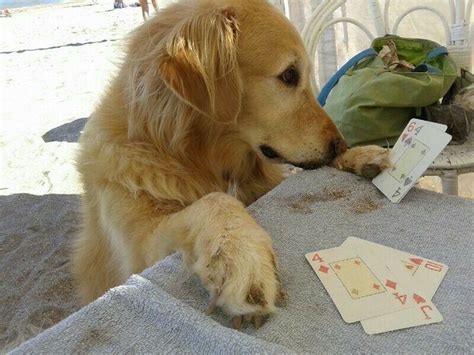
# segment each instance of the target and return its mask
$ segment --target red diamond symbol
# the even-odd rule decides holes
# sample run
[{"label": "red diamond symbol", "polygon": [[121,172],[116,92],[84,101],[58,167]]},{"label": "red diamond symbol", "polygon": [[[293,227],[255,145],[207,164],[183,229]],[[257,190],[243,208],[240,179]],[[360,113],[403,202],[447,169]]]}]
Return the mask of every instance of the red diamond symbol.
[{"label": "red diamond symbol", "polygon": [[351,289],[353,290],[351,291],[353,294],[358,295],[359,293],[359,291],[355,289]]},{"label": "red diamond symbol", "polygon": [[390,280],[386,280],[386,286],[395,290],[396,288],[396,283]]},{"label": "red diamond symbol", "polygon": [[329,269],[329,268],[323,265],[321,265],[319,269],[319,271],[324,272],[322,273],[327,273]]},{"label": "red diamond symbol", "polygon": [[340,270],[341,268],[342,267],[338,264],[336,264],[335,267],[335,269]]},{"label": "red diamond symbol", "polygon": [[416,294],[413,294],[413,298],[417,304],[424,303],[426,302],[424,298]]},{"label": "red diamond symbol", "polygon": [[376,284],[373,284],[373,288],[377,289],[378,291],[380,287],[380,285]]},{"label": "red diamond symbol", "polygon": [[421,265],[423,262],[423,260],[418,258],[413,258],[409,259],[409,260],[418,265]]},{"label": "red diamond symbol", "polygon": [[359,260],[355,260],[354,262],[356,265],[360,265],[361,262]]},{"label": "red diamond symbol", "polygon": [[414,269],[414,265],[405,265],[406,268],[410,270],[413,270]]}]

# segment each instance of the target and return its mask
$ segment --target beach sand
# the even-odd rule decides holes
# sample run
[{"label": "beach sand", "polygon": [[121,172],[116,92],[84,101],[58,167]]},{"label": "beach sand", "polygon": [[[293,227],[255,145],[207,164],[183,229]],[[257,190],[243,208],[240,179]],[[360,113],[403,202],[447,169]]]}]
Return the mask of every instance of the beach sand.
[{"label": "beach sand", "polygon": [[[136,26],[142,23],[141,9],[137,8],[112,10],[112,2],[107,1],[94,5],[89,2],[69,3],[65,5],[37,7],[12,10],[14,16],[0,19],[2,28],[0,64],[2,68],[2,111],[0,144],[2,149],[2,175],[0,185],[0,194],[9,195],[16,193],[46,194],[57,193],[80,193],[81,189],[73,164],[73,158],[78,145],[67,138],[67,124],[89,117],[108,80],[120,61],[120,48],[124,44],[123,37]],[[60,126],[64,126],[52,141],[44,142],[42,135]]]},{"label": "beach sand", "polygon": [[[12,10],[12,17],[1,17],[0,60],[1,71],[0,189],[0,350],[22,341],[57,322],[79,308],[73,295],[71,278],[68,271],[68,253],[71,238],[76,231],[80,219],[78,213],[79,196],[82,190],[74,165],[78,136],[120,60],[125,35],[142,22],[141,8],[112,9],[112,1],[69,1],[64,4],[25,8]],[[474,174],[467,174],[460,178],[461,196],[474,198]],[[421,185],[439,191],[441,185],[434,178],[425,178]]]}]

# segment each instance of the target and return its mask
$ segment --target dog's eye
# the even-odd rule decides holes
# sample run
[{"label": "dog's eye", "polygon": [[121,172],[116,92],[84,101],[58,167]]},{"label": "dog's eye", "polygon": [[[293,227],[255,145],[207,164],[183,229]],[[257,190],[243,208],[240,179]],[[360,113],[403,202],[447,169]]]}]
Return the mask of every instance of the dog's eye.
[{"label": "dog's eye", "polygon": [[284,84],[290,87],[295,87],[298,85],[299,79],[299,74],[297,70],[294,66],[290,66],[278,77]]}]

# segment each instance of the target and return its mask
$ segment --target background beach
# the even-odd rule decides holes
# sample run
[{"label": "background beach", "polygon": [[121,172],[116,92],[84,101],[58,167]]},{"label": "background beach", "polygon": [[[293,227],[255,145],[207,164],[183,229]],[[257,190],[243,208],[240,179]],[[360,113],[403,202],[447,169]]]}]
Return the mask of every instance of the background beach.
[{"label": "background beach", "polygon": [[[55,193],[80,193],[81,189],[73,164],[73,158],[77,148],[77,136],[81,127],[86,121],[120,60],[125,35],[142,22],[141,8],[113,9],[113,2],[101,0],[93,1],[67,0],[58,5],[40,6],[11,9],[12,17],[0,18],[1,36],[0,41],[1,91],[1,124],[0,137],[1,161],[0,194],[5,195],[16,193],[46,194]],[[474,197],[474,179],[472,173],[460,177],[460,196]],[[420,183],[424,187],[440,191],[439,178],[426,178]],[[352,12],[360,11],[361,18],[367,17],[366,9],[353,7]],[[358,50],[363,44],[351,45],[352,51]],[[345,52],[345,46],[341,42],[339,52]],[[169,3],[162,0],[159,4],[163,7]]]},{"label": "background beach", "polygon": [[[81,127],[86,121],[120,60],[125,35],[142,22],[141,8],[113,9],[113,2],[101,0],[93,1],[68,0],[58,5],[28,7],[12,9],[12,17],[0,18],[1,34],[0,44],[1,86],[1,124],[0,137],[1,161],[0,194],[5,195],[16,193],[46,194],[51,193],[80,193],[81,189],[73,164],[73,158],[77,148],[77,137]],[[474,197],[474,179],[472,173],[460,177],[460,196]],[[420,183],[424,187],[440,191],[439,178],[426,178]],[[367,17],[367,12],[361,7],[361,18]],[[169,3],[162,0],[159,4],[163,7]],[[339,52],[343,52],[345,48],[341,42]],[[354,52],[360,48],[351,48]]]}]

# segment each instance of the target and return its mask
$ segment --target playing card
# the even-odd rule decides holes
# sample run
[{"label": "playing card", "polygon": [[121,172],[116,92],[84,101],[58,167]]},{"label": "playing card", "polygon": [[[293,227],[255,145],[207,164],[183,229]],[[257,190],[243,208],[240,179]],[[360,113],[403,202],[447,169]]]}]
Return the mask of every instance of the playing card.
[{"label": "playing card", "polygon": [[440,153],[451,140],[451,136],[443,131],[446,126],[416,119],[412,119],[407,126],[391,151],[390,160],[392,164],[391,168],[385,170],[372,180],[375,185],[393,202],[399,202],[413,186]]},{"label": "playing card", "polygon": [[382,258],[387,265],[402,282],[410,287],[415,293],[408,295],[417,303],[417,307],[368,319],[361,321],[362,326],[367,334],[375,334],[417,326],[440,322],[444,319],[436,307],[430,300],[433,296],[447,271],[448,267],[446,265],[423,258],[375,243],[353,237],[349,237],[342,246],[356,251],[359,249],[370,250],[378,256]]},{"label": "playing card", "polygon": [[[409,136],[415,133],[416,133],[415,128],[420,126],[421,125],[428,125],[433,127],[444,132],[446,132],[446,131],[448,127],[447,125],[429,121],[419,119],[415,118],[412,118],[403,132],[401,136],[402,140],[405,140]],[[412,125],[410,129],[410,131],[408,131],[408,130],[411,124]],[[412,124],[415,123],[415,125]]]},{"label": "playing card", "polygon": [[361,321],[361,325],[366,333],[371,335],[418,326],[442,322],[443,318],[441,314],[433,303],[428,300],[426,300],[417,307],[376,317]]},{"label": "playing card", "polygon": [[365,240],[353,237],[349,237],[341,246],[354,249],[358,246],[368,248],[376,255],[383,260],[391,271],[400,277],[407,276],[415,286],[415,290],[422,290],[422,292],[429,300],[433,297],[441,282],[445,276],[448,270],[448,266],[442,263],[375,243]]},{"label": "playing card", "polygon": [[332,299],[345,322],[350,323],[389,313],[411,308],[416,306],[416,301],[405,295],[414,293],[409,289],[386,267],[384,263],[372,254],[369,249],[354,251],[343,246],[338,248],[334,248],[306,254],[306,258],[314,270]]}]

